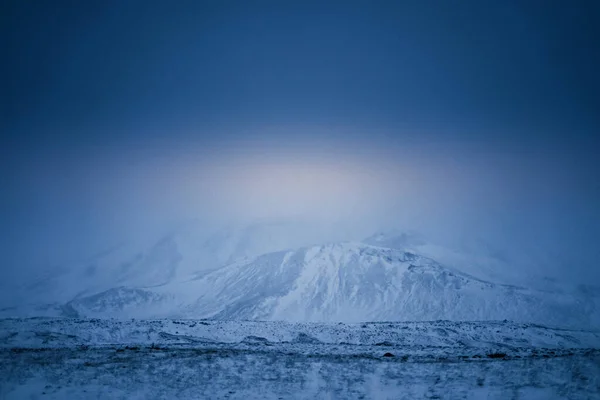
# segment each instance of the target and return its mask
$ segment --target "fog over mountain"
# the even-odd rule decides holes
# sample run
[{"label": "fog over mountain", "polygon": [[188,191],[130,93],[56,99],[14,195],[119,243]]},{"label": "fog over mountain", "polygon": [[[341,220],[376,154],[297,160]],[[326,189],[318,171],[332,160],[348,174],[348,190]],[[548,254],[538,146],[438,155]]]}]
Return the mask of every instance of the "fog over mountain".
[{"label": "fog over mountain", "polygon": [[[10,191],[5,192],[4,264],[8,273],[21,269],[44,268],[87,257],[123,242],[160,236],[179,223],[195,218],[201,220],[207,231],[217,231],[232,225],[246,225],[259,221],[298,221],[313,227],[315,244],[324,226],[330,231],[337,227],[339,238],[361,239],[379,230],[395,229],[420,231],[433,241],[472,251],[492,251],[500,258],[526,260],[530,263],[518,267],[579,283],[597,278],[598,270],[595,266],[599,249],[594,243],[599,231],[596,188],[591,180],[594,170],[570,163],[565,154],[534,149],[524,154],[515,154],[502,148],[501,143],[467,144],[463,150],[451,145],[442,149],[427,143],[409,143],[403,146],[397,138],[388,145],[352,140],[334,132],[331,140],[310,142],[311,136],[277,146],[266,144],[233,144],[205,149],[200,144],[176,151],[167,147],[113,150],[96,158],[59,152],[61,156],[19,160],[18,180],[9,181]],[[151,156],[155,150],[163,156]]]},{"label": "fog over mountain", "polygon": [[[16,187],[33,202],[12,203],[16,213],[5,216],[11,228],[3,254],[7,277],[2,284],[2,315],[9,316],[198,317],[324,321],[456,319],[502,319],[585,327],[596,326],[597,276],[596,207],[589,203],[594,190],[581,187],[574,171],[555,171],[546,164],[557,153],[516,155],[494,149],[502,143],[471,144],[468,158],[458,164],[453,159],[466,150],[417,141],[403,145],[392,139],[385,148],[377,135],[371,140],[332,132],[326,140],[311,133],[283,141],[271,135],[255,133],[262,140],[245,145],[224,143],[194,152],[199,146],[158,148],[163,155],[151,158],[148,148],[115,152],[110,163],[104,158],[85,160],[79,157],[36,161],[37,174]],[[406,252],[439,266],[431,270],[414,270],[402,260],[384,267],[378,262],[360,259],[364,245],[375,246],[374,260],[384,260],[388,251]],[[301,278],[304,270],[311,271],[310,282],[338,282],[341,288],[356,282],[356,290],[334,288],[328,283],[314,293],[305,292]],[[322,246],[333,264],[321,264],[308,257],[311,246]],[[282,304],[296,291],[303,293],[291,312]],[[219,288],[220,275],[233,270],[237,273]],[[286,257],[298,260],[294,263],[283,262]],[[130,151],[134,159],[121,158]],[[348,242],[362,244],[346,248]]]}]

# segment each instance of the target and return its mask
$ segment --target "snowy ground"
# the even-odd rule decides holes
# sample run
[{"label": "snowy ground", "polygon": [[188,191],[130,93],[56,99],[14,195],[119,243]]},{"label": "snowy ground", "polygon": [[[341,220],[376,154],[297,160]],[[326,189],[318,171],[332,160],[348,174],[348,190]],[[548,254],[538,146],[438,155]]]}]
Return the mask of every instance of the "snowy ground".
[{"label": "snowy ground", "polygon": [[300,398],[363,399],[466,398],[580,399],[600,398],[600,332],[551,329],[536,325],[515,324],[508,322],[431,322],[340,324],[297,324],[272,322],[185,320],[125,321],[34,318],[0,320],[0,398],[200,398],[261,399]]}]

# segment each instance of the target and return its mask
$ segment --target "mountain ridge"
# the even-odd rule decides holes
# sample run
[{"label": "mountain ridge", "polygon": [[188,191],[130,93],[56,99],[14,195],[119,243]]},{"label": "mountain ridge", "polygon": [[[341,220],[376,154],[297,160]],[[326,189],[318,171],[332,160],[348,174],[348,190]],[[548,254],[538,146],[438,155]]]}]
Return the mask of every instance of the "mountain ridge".
[{"label": "mountain ridge", "polygon": [[[102,310],[98,302],[110,304],[115,292],[107,292],[106,297],[77,299],[69,303],[81,316],[135,315],[122,311],[126,309],[137,310],[144,316],[226,319],[340,322],[428,320],[504,320],[572,326],[590,326],[596,324],[598,317],[591,305],[581,308],[582,302],[573,295],[549,293],[512,285],[493,283],[446,267],[429,258],[409,252],[353,242],[343,242],[270,253],[232,263],[208,274],[201,278],[154,288],[134,288],[122,298],[133,297],[127,305],[117,304],[121,298],[115,298],[115,306]],[[152,302],[140,301],[146,298],[159,299],[165,313],[148,314],[145,310],[157,306]]]},{"label": "mountain ridge", "polygon": [[[65,274],[39,279],[20,295],[18,304],[0,308],[0,316],[54,316],[120,318],[197,318],[331,322],[454,320],[508,320],[573,327],[600,326],[597,306],[600,302],[600,291],[590,286],[575,292],[498,281],[479,273],[478,263],[457,265],[441,262],[430,254],[442,251],[416,233],[397,231],[377,233],[361,241],[327,241],[323,244],[311,244],[289,248],[293,243],[310,242],[304,233],[278,237],[278,233],[289,232],[290,225],[253,226],[236,233],[199,233],[197,223],[169,232],[145,247],[121,246],[98,254],[102,261],[67,270]],[[218,260],[212,268],[201,268],[200,262],[207,259]]]}]

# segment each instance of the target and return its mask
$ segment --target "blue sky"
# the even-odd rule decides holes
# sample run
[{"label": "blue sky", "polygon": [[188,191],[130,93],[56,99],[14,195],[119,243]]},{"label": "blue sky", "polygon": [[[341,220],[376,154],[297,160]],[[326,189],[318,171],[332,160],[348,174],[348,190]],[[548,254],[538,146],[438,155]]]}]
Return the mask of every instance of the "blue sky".
[{"label": "blue sky", "polygon": [[20,259],[35,264],[93,251],[120,235],[133,235],[151,222],[198,215],[244,220],[293,215],[320,218],[345,218],[420,228],[447,237],[461,230],[509,244],[557,251],[565,259],[577,259],[582,277],[595,274],[596,239],[600,233],[599,134],[600,121],[599,34],[594,24],[600,14],[597,2],[499,1],[280,2],[248,1],[90,1],[25,2],[11,1],[2,4],[3,67],[2,112],[2,214],[8,266]]}]

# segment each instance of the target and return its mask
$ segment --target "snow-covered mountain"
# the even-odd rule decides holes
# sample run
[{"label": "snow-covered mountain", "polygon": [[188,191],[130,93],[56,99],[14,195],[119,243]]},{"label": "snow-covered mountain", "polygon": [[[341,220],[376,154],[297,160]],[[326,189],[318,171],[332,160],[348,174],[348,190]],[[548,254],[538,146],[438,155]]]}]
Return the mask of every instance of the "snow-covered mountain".
[{"label": "snow-covered mountain", "polygon": [[366,321],[446,320],[504,320],[540,323],[558,326],[587,327],[600,325],[595,296],[582,297],[566,293],[547,292],[489,282],[445,267],[433,260],[410,252],[358,243],[335,243],[267,254],[235,262],[196,279],[150,288],[116,288],[91,296],[75,298],[62,308],[70,316],[111,317],[175,317],[223,319],[351,322]]},{"label": "snow-covered mountain", "polygon": [[591,286],[578,290],[551,290],[522,281],[499,278],[502,265],[494,258],[479,258],[432,244],[418,234],[401,232],[378,233],[360,242],[335,242],[314,245],[316,239],[326,242],[331,233],[324,232],[316,236],[314,226],[285,223],[257,224],[213,232],[195,221],[179,227],[156,240],[125,243],[85,260],[41,276],[13,290],[12,302],[0,304],[0,316],[41,316],[165,318],[175,317],[198,318],[335,322],[430,320],[508,320],[574,327],[600,327],[600,319],[597,310],[600,303],[600,290]]}]

